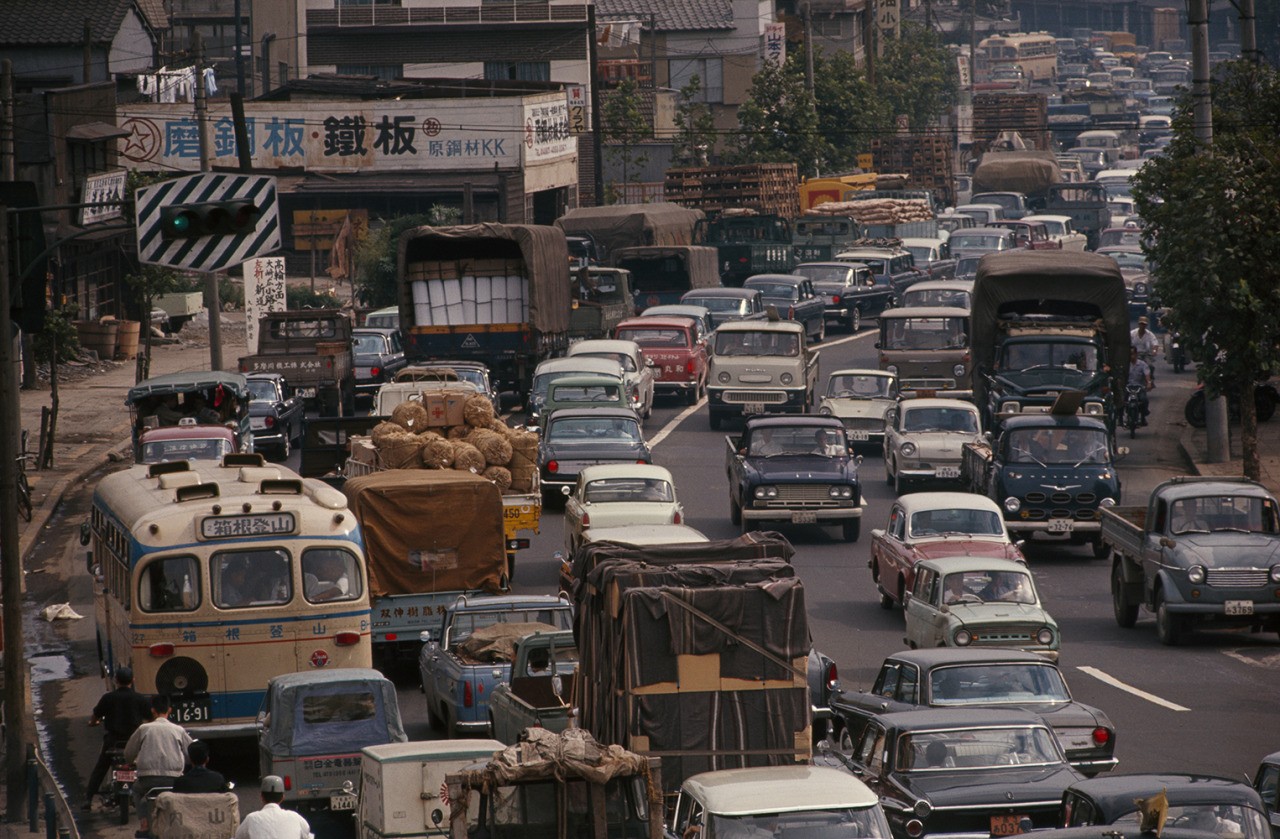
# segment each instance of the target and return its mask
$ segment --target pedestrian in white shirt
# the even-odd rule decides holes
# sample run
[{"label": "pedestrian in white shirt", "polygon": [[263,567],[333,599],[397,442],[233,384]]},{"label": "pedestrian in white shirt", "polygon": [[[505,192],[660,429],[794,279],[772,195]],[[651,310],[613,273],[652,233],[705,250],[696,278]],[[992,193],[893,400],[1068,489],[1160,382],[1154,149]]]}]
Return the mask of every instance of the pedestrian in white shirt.
[{"label": "pedestrian in white shirt", "polygon": [[283,809],[280,805],[284,797],[284,783],[282,777],[275,775],[268,775],[262,779],[261,790],[262,808],[245,816],[235,834],[235,839],[314,839],[307,820],[296,812]]},{"label": "pedestrian in white shirt", "polygon": [[1138,357],[1146,363],[1151,372],[1151,387],[1154,387],[1154,368],[1156,351],[1158,344],[1157,338],[1148,328],[1148,319],[1145,315],[1138,318],[1137,328],[1130,333],[1131,345],[1138,352]]}]

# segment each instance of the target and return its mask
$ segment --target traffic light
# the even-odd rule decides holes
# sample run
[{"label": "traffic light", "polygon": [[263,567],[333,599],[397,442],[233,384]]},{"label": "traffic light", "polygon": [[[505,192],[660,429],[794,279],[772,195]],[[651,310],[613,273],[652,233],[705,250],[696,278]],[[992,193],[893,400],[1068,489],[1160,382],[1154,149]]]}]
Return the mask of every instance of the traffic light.
[{"label": "traffic light", "polygon": [[233,235],[249,233],[255,229],[262,212],[254,201],[246,199],[237,199],[193,204],[172,205],[161,208],[161,235],[164,240],[192,239],[214,235]]}]

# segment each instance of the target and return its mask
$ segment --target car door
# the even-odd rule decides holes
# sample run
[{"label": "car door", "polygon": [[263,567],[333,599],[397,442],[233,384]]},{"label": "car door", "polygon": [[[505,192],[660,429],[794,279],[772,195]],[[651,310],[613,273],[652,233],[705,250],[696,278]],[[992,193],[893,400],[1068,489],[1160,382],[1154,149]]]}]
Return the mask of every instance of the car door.
[{"label": "car door", "polygon": [[[1273,834],[1280,835],[1280,764],[1272,763],[1263,763],[1257,773],[1254,785],[1262,798],[1267,810]],[[1271,759],[1275,759],[1275,755],[1271,755]]]},{"label": "car door", "polygon": [[904,574],[907,566],[905,555],[907,548],[903,540],[905,529],[905,514],[900,503],[893,503],[879,552],[881,585],[896,598],[899,594],[896,581],[900,575]]},{"label": "car door", "polygon": [[641,394],[642,414],[647,417],[652,409],[654,398],[654,387],[655,375],[651,360],[644,354],[643,350],[638,350],[635,354],[635,361],[638,368]]},{"label": "car door", "polygon": [[908,645],[914,648],[932,648],[940,645],[942,638],[942,616],[938,603],[940,596],[939,576],[934,569],[917,567],[912,592],[906,603],[906,636]]},{"label": "car door", "polygon": [[573,492],[565,499],[564,518],[565,539],[567,550],[571,555],[581,541],[582,531],[582,520],[585,503],[583,498],[584,492],[583,480],[580,476]]}]

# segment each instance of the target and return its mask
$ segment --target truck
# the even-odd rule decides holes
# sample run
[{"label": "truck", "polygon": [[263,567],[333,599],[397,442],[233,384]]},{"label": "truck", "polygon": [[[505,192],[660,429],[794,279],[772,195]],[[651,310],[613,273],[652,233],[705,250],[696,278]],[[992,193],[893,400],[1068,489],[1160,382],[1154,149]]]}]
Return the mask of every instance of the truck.
[{"label": "truck", "polygon": [[694,229],[697,222],[705,217],[704,212],[667,202],[657,202],[649,204],[621,204],[593,207],[581,207],[570,210],[554,224],[568,235],[590,236],[596,244],[601,262],[611,261],[614,253],[623,248],[641,246],[680,246],[693,244]]},{"label": "truck", "polygon": [[708,367],[707,387],[710,429],[717,430],[725,419],[764,413],[808,413],[815,403],[820,353],[808,346],[805,324],[795,321],[782,321],[774,313],[769,320],[757,321],[734,321],[721,324],[713,334],[713,348]]},{"label": "truck", "polygon": [[1124,394],[1129,356],[1129,319],[1124,280],[1114,259],[1094,253],[1016,250],[983,256],[974,284],[970,328],[976,405],[983,411],[983,427],[994,430],[1009,416],[1047,410],[1064,391],[1078,391],[1077,412],[1101,418],[1113,429],[1118,408],[1115,394]]},{"label": "truck", "polygon": [[1123,629],[1135,626],[1140,608],[1154,614],[1159,642],[1177,646],[1195,626],[1248,626],[1254,631],[1280,631],[1280,568],[1275,561],[1280,549],[1280,518],[1275,497],[1264,486],[1242,477],[1203,477],[1179,476],[1157,485],[1145,506],[1118,506],[1102,511],[1101,538],[1111,557],[1111,590],[1115,620]]},{"label": "truck", "polygon": [[[364,747],[359,762],[360,778],[355,824],[357,839],[447,839],[450,829],[448,823],[449,802],[446,777],[478,762],[487,761],[506,746],[496,740],[463,739],[457,740],[413,741]],[[405,807],[405,801],[421,801],[421,806]]]},{"label": "truck", "polygon": [[398,240],[397,267],[400,320],[407,358],[412,361],[446,358],[485,362],[502,389],[517,391],[521,402],[526,400],[534,368],[543,359],[563,354],[567,348],[571,299],[568,249],[563,231],[552,226],[487,223],[445,227],[418,227],[405,231]]},{"label": "truck", "polygon": [[863,504],[857,470],[862,458],[852,454],[842,422],[834,416],[803,416],[795,417],[755,417],[748,419],[742,435],[726,435],[725,471],[728,479],[730,519],[748,533],[766,522],[788,522],[792,524],[840,525],[843,541],[854,542],[859,538]]},{"label": "truck", "polygon": [[1111,226],[1111,213],[1107,201],[1107,194],[1104,185],[1094,183],[1060,184],[1048,187],[1042,213],[1070,216],[1073,228],[1087,236],[1087,248],[1093,251],[1098,245],[1101,231]]},{"label": "truck", "polygon": [[1101,510],[1117,505],[1121,498],[1121,484],[1114,459],[1126,450],[1113,448],[1113,434],[1101,418],[1074,414],[1077,399],[1066,393],[1049,412],[1016,416],[1005,421],[994,440],[987,437],[964,445],[961,464],[961,483],[971,492],[987,496],[1001,507],[1009,534],[1042,534],[1069,539],[1072,544],[1090,543],[1096,558],[1106,557],[1108,549],[1101,539]]},{"label": "truck", "polygon": [[619,322],[633,315],[635,308],[632,278],[630,272],[624,269],[592,266],[575,272],[573,282],[575,286],[568,325],[568,339],[571,344],[578,340],[601,339],[610,336]]},{"label": "truck", "polygon": [[490,727],[494,738],[506,744],[514,744],[525,729],[540,728],[552,732],[560,732],[571,726],[572,714],[570,702],[573,695],[578,662],[576,643],[572,631],[562,632],[536,632],[522,637],[516,642],[510,682],[494,686],[489,698]]},{"label": "truck", "polygon": [[735,212],[728,210],[712,218],[699,221],[695,231],[695,240],[698,244],[711,246],[717,249],[720,283],[726,286],[740,287],[747,277],[762,273],[789,273],[796,263],[791,224],[786,218],[772,214],[758,214],[754,211]]},{"label": "truck", "polygon": [[350,416],[354,414],[356,383],[350,318],[340,309],[314,309],[267,313],[259,320],[258,353],[239,358],[240,373],[279,373],[289,383],[291,394],[305,400],[308,408],[317,408],[322,416]]},{"label": "truck", "polygon": [[[1064,181],[1056,156],[1052,151],[1021,150],[1017,151],[994,151],[985,153],[974,171],[971,203],[992,202],[1006,207],[1005,218],[1016,219],[1031,214],[1044,205],[1049,188]],[[1008,199],[1013,204],[1006,204],[1006,199],[996,200],[979,196],[984,193],[1020,194],[1024,197],[1019,205],[1015,196]]]},{"label": "truck", "polygon": [[439,631],[424,630],[420,638],[422,645],[417,662],[429,722],[435,727],[444,728],[451,738],[466,733],[488,734],[490,728],[489,699],[494,688],[510,680],[515,640],[533,632],[570,631],[572,623],[572,606],[566,598],[547,595],[525,595],[477,596],[459,595],[453,604],[446,608]]},{"label": "truck", "polygon": [[164,324],[164,332],[171,334],[180,332],[183,326],[204,310],[203,294],[200,290],[192,292],[173,292],[152,297],[152,307],[166,312],[167,318]]},{"label": "truck", "polygon": [[795,219],[794,224],[793,249],[796,263],[830,261],[837,252],[845,249],[864,235],[858,221],[851,216],[816,211]]},{"label": "truck", "polygon": [[650,306],[679,303],[683,294],[696,289],[716,288],[720,285],[716,262],[717,256],[714,247],[696,246],[641,246],[618,249],[613,256],[615,266],[629,271],[631,276],[634,314],[638,314]]},{"label": "truck", "polygon": [[454,470],[392,469],[349,478],[341,487],[361,528],[367,557],[372,621],[371,632],[375,660],[378,664],[413,661],[420,648],[419,636],[425,630],[439,635],[445,611],[461,595],[497,594],[509,587],[509,569],[503,521],[502,497],[496,485],[476,474]]}]

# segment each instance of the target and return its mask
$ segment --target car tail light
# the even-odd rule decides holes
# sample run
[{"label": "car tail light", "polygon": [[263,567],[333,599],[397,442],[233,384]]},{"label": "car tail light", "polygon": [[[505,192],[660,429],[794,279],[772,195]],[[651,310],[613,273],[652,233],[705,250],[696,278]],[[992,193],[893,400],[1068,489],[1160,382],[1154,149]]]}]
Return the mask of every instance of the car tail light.
[{"label": "car tail light", "polygon": [[335,644],[339,646],[353,646],[359,643],[361,635],[357,632],[340,632],[335,637]]},{"label": "car tail light", "polygon": [[586,528],[590,526],[590,518],[588,513],[584,513],[582,517],[581,523],[582,527]]},{"label": "car tail light", "polygon": [[738,261],[743,264],[749,263],[749,259],[746,257],[740,257]]},{"label": "car tail light", "polygon": [[795,316],[795,311],[794,307],[789,307],[788,312],[788,320],[794,320]]},{"label": "car tail light", "polygon": [[636,402],[640,402],[640,391],[638,386],[633,388],[631,396],[631,399]]},{"label": "car tail light", "polygon": [[176,650],[173,643],[158,643],[149,646],[149,654],[153,657],[165,657],[172,656]]},{"label": "car tail light", "polygon": [[1100,746],[1105,745],[1111,740],[1111,731],[1104,727],[1097,727],[1092,732],[1092,739],[1095,744]]},{"label": "car tail light", "polygon": [[398,640],[398,634],[393,632],[394,633],[387,633],[384,637],[385,641],[390,642]]},{"label": "car tail light", "polygon": [[829,688],[834,686],[839,681],[837,664],[833,661],[828,665],[826,673],[826,683]]},{"label": "car tail light", "polygon": [[922,835],[924,826],[921,820],[913,818],[907,821],[905,828],[907,835],[913,839]]},{"label": "car tail light", "polygon": [[691,375],[695,373],[696,369],[695,362],[691,359],[686,362],[685,368],[685,372]]},{"label": "car tail light", "polygon": [[644,459],[639,459],[635,462],[638,464],[648,464],[649,461],[648,461]]},{"label": "car tail light", "polygon": [[840,296],[834,293],[831,297],[832,305],[839,305],[841,300]]},{"label": "car tail light", "polygon": [[552,460],[547,463],[547,471],[551,473],[557,473],[559,468],[558,461]]},{"label": "car tail light", "polygon": [[380,376],[382,372],[381,367],[373,366],[370,371],[372,377],[376,378]]},{"label": "car tail light", "polygon": [[673,524],[683,524],[682,514],[679,512],[675,512],[673,519]]},{"label": "car tail light", "polygon": [[292,779],[290,775],[285,775],[283,778],[284,787],[286,791],[290,791],[293,787],[292,783]]},{"label": "car tail light", "polygon": [[474,705],[474,701],[473,690],[471,681],[468,680],[463,683],[464,688],[463,693],[463,703],[465,708],[472,708]]},{"label": "car tail light", "polygon": [[276,417],[269,416],[265,418],[264,424],[266,428],[273,428],[276,423]]}]

